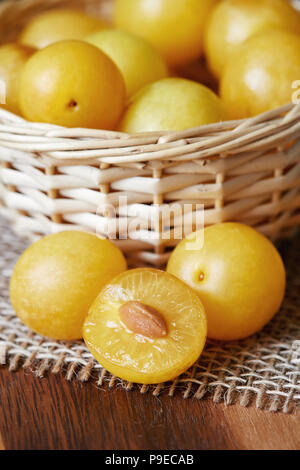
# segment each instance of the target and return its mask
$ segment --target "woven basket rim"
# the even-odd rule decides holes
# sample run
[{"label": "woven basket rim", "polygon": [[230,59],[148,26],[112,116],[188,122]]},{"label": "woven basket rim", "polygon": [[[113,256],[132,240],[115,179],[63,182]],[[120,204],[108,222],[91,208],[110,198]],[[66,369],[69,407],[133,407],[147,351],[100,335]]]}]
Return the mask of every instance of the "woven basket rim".
[{"label": "woven basket rim", "polygon": [[0,109],[0,146],[16,150],[32,152],[34,158],[38,158],[40,152],[57,162],[78,161],[90,162],[96,160],[101,163],[117,165],[121,163],[136,164],[167,160],[178,161],[197,160],[208,156],[219,155],[222,159],[242,151],[261,151],[267,146],[280,148],[280,144],[292,139],[298,140],[300,136],[300,105],[291,103],[251,118],[237,121],[226,121],[181,131],[152,132],[136,134],[128,134],[112,131],[92,129],[68,128],[51,124],[30,122],[4,109]]},{"label": "woven basket rim", "polygon": [[[64,129],[68,131],[72,130],[88,132],[97,133],[102,136],[105,135],[121,139],[121,138],[150,136],[159,138],[169,136],[172,138],[182,138],[183,135],[189,135],[195,133],[210,133],[217,132],[221,129],[229,132],[233,129],[241,125],[244,127],[250,127],[255,124],[271,121],[279,117],[283,117],[288,113],[292,111],[296,114],[300,108],[300,104],[288,103],[287,104],[259,114],[253,117],[234,120],[226,120],[185,129],[179,131],[173,130],[151,131],[132,133],[127,133],[115,130],[108,130],[92,128],[76,127],[67,127],[45,122],[30,121],[21,116],[0,107],[0,130],[4,122],[8,121],[14,124],[18,127],[24,127],[30,129],[42,128],[51,130]],[[8,2],[12,2],[15,0],[3,0]]]}]

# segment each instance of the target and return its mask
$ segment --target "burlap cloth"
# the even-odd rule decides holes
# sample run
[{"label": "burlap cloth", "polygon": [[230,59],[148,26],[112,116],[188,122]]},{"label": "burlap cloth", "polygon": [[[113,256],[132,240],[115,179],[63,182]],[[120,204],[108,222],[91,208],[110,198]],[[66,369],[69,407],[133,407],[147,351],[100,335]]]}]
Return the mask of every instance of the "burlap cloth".
[{"label": "burlap cloth", "polygon": [[282,310],[264,330],[255,336],[243,341],[224,344],[209,342],[201,358],[191,370],[172,383],[149,387],[125,383],[113,377],[96,362],[82,342],[67,343],[49,340],[33,333],[24,326],[15,315],[10,305],[8,291],[9,281],[15,261],[26,246],[25,242],[13,234],[4,220],[0,219],[0,364],[7,365],[12,372],[22,367],[29,369],[39,377],[43,377],[48,373],[63,373],[67,380],[94,381],[101,389],[119,386],[129,390],[138,387],[141,393],[149,392],[155,395],[166,393],[172,396],[176,393],[180,393],[184,399],[191,397],[199,399],[210,397],[217,403],[223,402],[227,404],[240,403],[243,407],[255,403],[258,408],[274,411],[281,411],[286,413],[299,411],[300,397],[300,272],[300,236],[285,243],[282,248],[288,271],[288,285],[286,298]]}]

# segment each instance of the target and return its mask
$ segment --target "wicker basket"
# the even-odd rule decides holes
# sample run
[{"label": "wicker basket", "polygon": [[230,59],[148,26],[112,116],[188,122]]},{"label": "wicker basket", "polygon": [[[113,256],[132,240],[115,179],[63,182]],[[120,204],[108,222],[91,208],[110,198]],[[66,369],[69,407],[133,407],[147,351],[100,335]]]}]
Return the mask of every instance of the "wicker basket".
[{"label": "wicker basket", "polygon": [[[273,239],[288,235],[300,222],[300,106],[292,104],[248,120],[222,123],[180,132],[127,135],[115,132],[80,129],[68,129],[46,124],[31,123],[0,109],[0,190],[1,212],[10,219],[15,230],[22,235],[34,238],[60,230],[81,229],[105,234],[107,205],[118,206],[119,196],[126,196],[128,201],[128,215],[116,212],[115,218],[122,224],[136,217],[142,222],[161,205],[166,204],[170,207],[187,204],[192,208],[188,218],[192,230],[194,217],[199,206],[203,204],[205,225],[229,221],[239,221],[253,226]],[[129,234],[129,238],[115,241],[135,264],[164,265],[172,248],[177,242],[172,235],[178,221],[174,216],[167,228],[161,219],[154,237],[152,229]],[[96,14],[102,7],[108,13],[110,2],[90,0],[69,2],[57,0],[46,1],[19,0],[2,2],[0,6],[1,42],[13,40],[18,31],[31,16],[45,8],[79,4]],[[161,235],[166,229],[170,229],[169,239]]]}]

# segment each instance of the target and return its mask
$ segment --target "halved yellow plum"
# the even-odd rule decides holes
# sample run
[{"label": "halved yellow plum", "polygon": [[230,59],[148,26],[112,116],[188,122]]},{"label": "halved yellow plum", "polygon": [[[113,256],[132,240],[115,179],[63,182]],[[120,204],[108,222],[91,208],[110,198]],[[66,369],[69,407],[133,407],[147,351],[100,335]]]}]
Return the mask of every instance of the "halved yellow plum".
[{"label": "halved yellow plum", "polygon": [[160,383],[174,379],[191,367],[201,354],[205,344],[207,331],[206,316],[202,303],[196,293],[188,286],[173,276],[165,272],[153,269],[143,268],[128,271],[119,275],[104,288],[92,306],[83,328],[84,339],[88,348],[102,366],[106,368],[109,372],[127,381],[148,384]]}]

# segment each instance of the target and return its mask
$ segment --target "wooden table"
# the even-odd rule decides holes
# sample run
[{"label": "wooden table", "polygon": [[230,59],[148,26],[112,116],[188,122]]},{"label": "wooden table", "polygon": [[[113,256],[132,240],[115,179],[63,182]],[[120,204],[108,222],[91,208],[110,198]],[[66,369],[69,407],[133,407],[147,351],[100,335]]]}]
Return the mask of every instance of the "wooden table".
[{"label": "wooden table", "polygon": [[102,449],[107,450],[170,450],[223,449],[244,450],[267,449],[300,450],[300,416],[268,413],[256,410],[254,407],[246,409],[239,406],[226,407],[222,405],[214,405],[211,401],[183,400],[179,393],[173,399],[166,396],[154,397],[150,394],[142,395],[136,391],[127,392],[118,388],[108,391],[100,390],[92,383],[83,384],[77,381],[68,382],[61,376],[50,375],[43,379],[39,379],[30,372],[21,370],[12,374],[3,366],[0,370],[0,401],[1,405],[0,424],[0,449],[18,450],[25,449],[37,450],[41,449],[86,450]]}]

